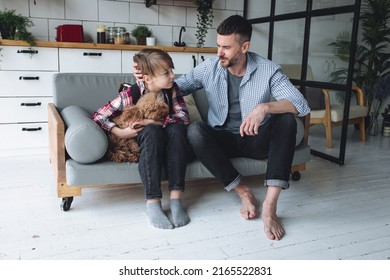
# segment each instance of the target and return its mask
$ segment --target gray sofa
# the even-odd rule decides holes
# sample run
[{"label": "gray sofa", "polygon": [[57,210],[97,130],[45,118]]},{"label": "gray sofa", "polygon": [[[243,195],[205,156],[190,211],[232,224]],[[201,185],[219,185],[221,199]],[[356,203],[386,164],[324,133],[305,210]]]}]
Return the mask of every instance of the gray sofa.
[{"label": "gray sofa", "polygon": [[[54,90],[53,103],[48,104],[48,115],[50,159],[55,175],[58,197],[62,198],[61,209],[65,211],[69,210],[74,196],[79,196],[84,187],[94,187],[117,186],[141,183],[137,163],[115,163],[105,159],[104,154],[107,147],[107,138],[104,132],[90,118],[91,114],[98,108],[116,96],[121,82],[134,83],[134,78],[131,74],[59,73],[54,76]],[[309,122],[306,117],[303,121],[297,118],[298,127],[297,140],[297,145],[291,172],[293,180],[300,180],[300,171],[305,169],[305,163],[310,160],[310,148],[307,144],[308,126]],[[185,98],[189,109],[191,119],[206,120],[207,116],[208,103],[203,91],[198,91]],[[257,160],[246,158],[233,158],[232,162],[239,172],[244,176],[262,175],[266,170],[266,160]],[[214,176],[197,160],[188,164],[186,174],[186,179],[196,179],[210,178]]]}]

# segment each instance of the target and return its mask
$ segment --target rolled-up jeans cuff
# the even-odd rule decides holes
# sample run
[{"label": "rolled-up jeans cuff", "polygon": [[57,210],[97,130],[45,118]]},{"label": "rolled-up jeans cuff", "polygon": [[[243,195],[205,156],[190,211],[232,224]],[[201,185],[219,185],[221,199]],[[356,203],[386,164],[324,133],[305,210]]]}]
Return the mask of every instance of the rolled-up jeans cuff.
[{"label": "rolled-up jeans cuff", "polygon": [[275,179],[272,179],[268,180],[264,180],[264,186],[269,187],[269,186],[280,187],[283,189],[288,189],[289,187],[289,183],[287,181]]},{"label": "rolled-up jeans cuff", "polygon": [[243,176],[239,175],[229,184],[230,185],[225,186],[225,190],[230,191],[236,187],[241,181],[241,177]]}]

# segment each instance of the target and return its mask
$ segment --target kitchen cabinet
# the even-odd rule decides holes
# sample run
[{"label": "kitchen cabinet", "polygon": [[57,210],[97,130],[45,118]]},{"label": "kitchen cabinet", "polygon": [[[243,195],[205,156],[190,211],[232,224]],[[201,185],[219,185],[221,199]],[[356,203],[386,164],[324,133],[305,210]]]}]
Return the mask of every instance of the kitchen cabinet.
[{"label": "kitchen cabinet", "polygon": [[122,51],[121,68],[122,73],[133,73],[132,65],[133,63],[133,59],[134,55],[138,52],[134,51]]},{"label": "kitchen cabinet", "polygon": [[54,48],[34,48],[14,46],[3,46],[0,66],[0,155],[22,155],[26,153],[31,153],[40,152],[47,150],[48,144],[47,117],[47,104],[52,102],[52,78],[54,74],[58,72],[58,49]]},{"label": "kitchen cabinet", "polygon": [[175,67],[174,72],[176,74],[183,74],[187,73],[196,66],[202,62],[206,59],[210,57],[216,57],[216,54],[202,53],[198,53],[178,52],[169,52],[169,54],[172,58]]}]

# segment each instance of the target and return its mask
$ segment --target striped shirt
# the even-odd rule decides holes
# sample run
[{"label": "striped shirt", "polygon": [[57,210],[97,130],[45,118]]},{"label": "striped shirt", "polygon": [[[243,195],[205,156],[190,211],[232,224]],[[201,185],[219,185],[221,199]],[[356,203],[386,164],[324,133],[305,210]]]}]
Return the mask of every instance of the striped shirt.
[{"label": "striped shirt", "polygon": [[[117,96],[117,97],[98,109],[91,117],[101,128],[107,132],[109,132],[116,124],[110,120],[121,114],[126,106],[133,105],[133,98],[131,92],[130,87],[125,87]],[[182,93],[175,82],[171,89],[165,89],[161,91],[164,97],[170,108],[170,113],[166,116],[162,122],[164,128],[168,123],[178,123],[189,124],[189,114]],[[140,85],[139,84],[141,95],[147,94],[147,89]],[[169,100],[172,100],[172,104],[169,104]]]},{"label": "striped shirt", "polygon": [[[310,111],[307,101],[297,88],[292,84],[287,76],[282,71],[280,66],[252,52],[247,52],[247,67],[239,88],[239,97],[242,120],[258,105],[262,103],[270,102],[272,98],[276,100],[286,99],[292,102],[298,112],[298,116],[306,116]],[[223,125],[228,115],[228,76],[226,68],[221,67],[218,57],[207,60],[200,64],[188,73],[179,77],[176,82],[185,95],[193,92],[198,89],[204,88],[206,93],[209,105],[208,116],[208,123],[213,127]]]}]

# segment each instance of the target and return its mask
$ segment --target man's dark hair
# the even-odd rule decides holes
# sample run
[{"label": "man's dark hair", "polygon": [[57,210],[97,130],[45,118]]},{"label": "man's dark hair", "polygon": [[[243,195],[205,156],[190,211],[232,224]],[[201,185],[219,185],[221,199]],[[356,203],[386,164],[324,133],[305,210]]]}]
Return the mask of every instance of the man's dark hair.
[{"label": "man's dark hair", "polygon": [[217,29],[217,33],[220,35],[225,35],[238,34],[240,37],[240,42],[241,44],[245,42],[246,41],[250,41],[252,33],[252,27],[251,25],[246,19],[239,15],[234,15],[227,18],[219,25]]}]

